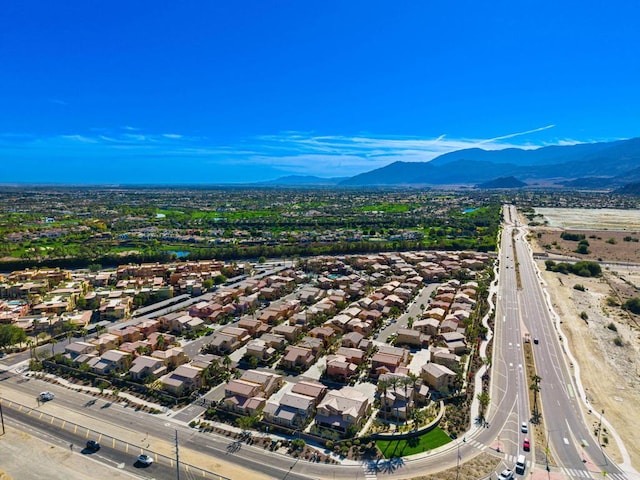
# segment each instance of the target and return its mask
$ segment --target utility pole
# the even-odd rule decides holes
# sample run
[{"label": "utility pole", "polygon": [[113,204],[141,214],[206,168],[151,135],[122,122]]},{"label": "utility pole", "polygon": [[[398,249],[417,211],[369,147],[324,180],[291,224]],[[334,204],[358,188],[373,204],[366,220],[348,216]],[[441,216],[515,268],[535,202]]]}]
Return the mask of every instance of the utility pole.
[{"label": "utility pole", "polygon": [[5,430],[4,420],[2,408],[2,401],[0,398],[0,418],[2,426],[2,433],[3,435],[6,433]]},{"label": "utility pole", "polygon": [[177,428],[175,431],[175,439],[176,459],[176,480],[180,480],[180,475],[179,454],[178,435]]}]

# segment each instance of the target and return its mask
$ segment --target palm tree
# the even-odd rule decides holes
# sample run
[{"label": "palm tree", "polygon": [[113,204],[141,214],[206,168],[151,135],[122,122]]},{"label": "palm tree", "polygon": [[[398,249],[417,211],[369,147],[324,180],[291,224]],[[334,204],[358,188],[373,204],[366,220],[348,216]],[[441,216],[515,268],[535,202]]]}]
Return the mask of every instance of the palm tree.
[{"label": "palm tree", "polygon": [[54,346],[59,342],[53,337],[52,336],[50,340],[51,346],[51,353],[52,357],[53,357],[55,353],[54,350]]},{"label": "palm tree", "polygon": [[530,386],[530,390],[532,391],[534,396],[533,413],[533,418],[534,422],[538,423],[539,415],[537,401],[540,388],[541,377],[534,373],[531,378],[532,382]]},{"label": "palm tree", "polygon": [[29,337],[26,341],[26,344],[29,349],[30,353],[30,358],[33,359],[34,343],[34,341],[30,338]]},{"label": "palm tree", "polygon": [[230,368],[232,364],[232,361],[228,355],[224,355],[222,362],[226,372],[227,376],[230,374]]},{"label": "palm tree", "polygon": [[161,334],[157,336],[157,337],[155,345],[155,349],[159,350],[163,350],[166,343],[166,339],[165,339],[164,335]]},{"label": "palm tree", "polygon": [[386,380],[379,380],[377,384],[379,389],[382,393],[380,405],[385,417],[385,420],[387,420],[387,414],[386,407],[385,403],[388,389],[390,385],[388,381]]}]

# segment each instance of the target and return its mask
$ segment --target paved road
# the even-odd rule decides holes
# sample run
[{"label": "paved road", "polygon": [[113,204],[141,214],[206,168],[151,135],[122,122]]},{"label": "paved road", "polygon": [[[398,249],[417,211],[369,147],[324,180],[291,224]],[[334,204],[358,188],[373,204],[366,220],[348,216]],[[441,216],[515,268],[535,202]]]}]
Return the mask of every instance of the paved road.
[{"label": "paved road", "polygon": [[554,325],[552,316],[546,301],[530,248],[526,240],[526,231],[517,221],[514,207],[509,207],[513,227],[515,232],[514,239],[522,288],[519,293],[518,305],[523,325],[530,333],[532,338],[540,340],[538,344],[533,344],[538,375],[542,378],[540,396],[550,450],[566,477],[572,479],[591,478],[587,465],[587,459],[606,472],[609,478],[626,478],[621,471],[599,446],[588,427],[588,421],[584,416],[580,407],[575,383],[562,351],[559,334]]}]

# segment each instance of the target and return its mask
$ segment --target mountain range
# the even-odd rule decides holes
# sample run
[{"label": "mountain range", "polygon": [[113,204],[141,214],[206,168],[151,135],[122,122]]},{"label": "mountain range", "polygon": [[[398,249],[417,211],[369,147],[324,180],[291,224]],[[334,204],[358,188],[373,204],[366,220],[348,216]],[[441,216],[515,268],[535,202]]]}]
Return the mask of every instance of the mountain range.
[{"label": "mountain range", "polygon": [[[511,188],[517,187],[519,182],[528,186],[551,186],[571,188],[614,189],[633,182],[640,182],[640,138],[612,142],[586,143],[564,146],[551,146],[534,149],[510,148],[499,150],[484,150],[480,148],[464,149],[444,154],[428,162],[395,162],[383,167],[345,179],[321,179],[317,177],[303,183],[354,187],[377,186],[423,186],[454,185],[477,186],[487,183],[493,188],[500,185],[502,179],[514,177],[506,187]],[[295,184],[295,177],[286,177],[269,183],[276,184]]]},{"label": "mountain range", "polygon": [[409,184],[436,185],[477,184],[504,177],[513,177],[529,185],[552,185],[579,186],[581,182],[607,188],[620,186],[631,181],[630,177],[638,178],[640,174],[640,138],[611,142],[542,147],[537,149],[510,148],[502,150],[484,150],[477,148],[460,150],[441,155],[429,162],[396,162],[381,168],[352,177],[339,184],[346,186]]}]

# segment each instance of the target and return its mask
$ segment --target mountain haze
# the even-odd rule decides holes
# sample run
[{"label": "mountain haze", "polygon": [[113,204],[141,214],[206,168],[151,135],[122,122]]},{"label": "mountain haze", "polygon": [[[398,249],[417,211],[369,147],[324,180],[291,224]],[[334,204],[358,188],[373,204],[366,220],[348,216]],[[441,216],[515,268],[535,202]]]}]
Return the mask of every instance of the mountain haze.
[{"label": "mountain haze", "polygon": [[[603,184],[611,184],[620,185],[625,177],[635,177],[640,166],[640,137],[628,140],[564,146],[553,146],[530,149],[509,148],[502,150],[485,150],[478,148],[461,150],[444,154],[428,162],[395,162],[384,167],[354,176],[339,184],[345,186],[404,185],[434,185],[479,184],[503,177],[512,177],[529,184],[562,184],[585,177],[593,177],[600,178]],[[599,182],[590,180],[584,183],[591,184]]]}]

